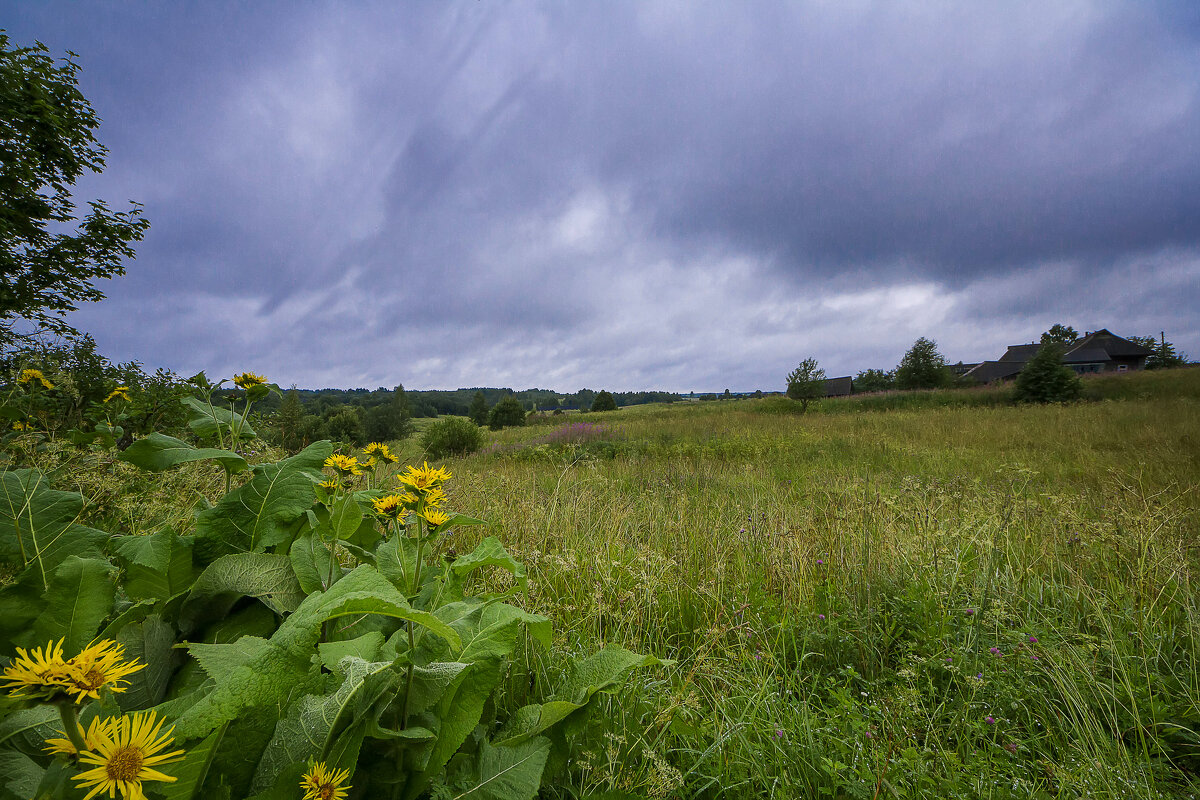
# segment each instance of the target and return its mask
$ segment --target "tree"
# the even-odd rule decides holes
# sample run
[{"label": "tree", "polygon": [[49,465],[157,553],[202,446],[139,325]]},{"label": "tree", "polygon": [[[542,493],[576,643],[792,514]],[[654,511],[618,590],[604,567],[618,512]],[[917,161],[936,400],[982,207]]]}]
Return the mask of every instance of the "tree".
[{"label": "tree", "polygon": [[515,426],[523,426],[525,422],[525,411],[522,405],[516,398],[510,396],[502,399],[490,410],[488,418],[488,425],[491,430],[499,430],[504,427]]},{"label": "tree", "polygon": [[328,416],[324,423],[325,434],[332,439],[360,446],[366,443],[366,438],[360,415],[360,411],[357,407],[346,405],[338,409]]},{"label": "tree", "polygon": [[482,426],[488,423],[488,409],[486,399],[482,391],[476,391],[473,397],[468,410],[468,417],[478,426]]},{"label": "tree", "polygon": [[867,369],[859,373],[853,380],[853,388],[855,393],[863,393],[885,391],[895,389],[895,371],[887,371],[879,369]]},{"label": "tree", "polygon": [[290,452],[298,452],[307,444],[303,441],[301,427],[304,417],[304,412],[294,384],[291,389],[285,396],[279,410],[275,413],[274,420],[279,445]]},{"label": "tree", "polygon": [[1066,347],[1074,343],[1078,338],[1078,332],[1072,327],[1059,324],[1055,324],[1049,330],[1042,334],[1041,339],[1041,344],[1052,343]]},{"label": "tree", "polygon": [[590,410],[593,412],[614,411],[618,409],[613,395],[606,390],[602,390],[595,395]]},{"label": "tree", "polygon": [[85,172],[102,173],[107,150],[92,136],[100,122],[90,104],[77,88],[78,65],[68,57],[57,63],[40,42],[31,47],[10,49],[8,37],[0,32],[0,338],[8,339],[14,325],[23,318],[40,330],[69,335],[77,334],[61,317],[81,303],[101,300],[104,295],[91,281],[124,274],[123,260],[135,256],[132,243],[142,239],[149,224],[137,202],[126,212],[111,212],[103,201],[89,201],[90,214],[79,220],[71,188]]},{"label": "tree", "polygon": [[1082,391],[1081,379],[1072,369],[1062,364],[1063,347],[1054,341],[1044,342],[1034,357],[1028,361],[1016,378],[1013,398],[1018,402],[1042,403],[1067,402],[1078,399]]},{"label": "tree", "polygon": [[435,421],[421,434],[421,442],[428,458],[439,459],[451,455],[464,455],[474,452],[481,447],[484,435],[480,428],[470,420],[459,417],[450,416]]},{"label": "tree", "polygon": [[371,408],[365,413],[364,428],[366,437],[372,441],[383,442],[407,438],[413,431],[410,407],[403,385],[399,384],[395,388],[388,402]]},{"label": "tree", "polygon": [[1161,369],[1186,365],[1189,357],[1184,353],[1178,352],[1173,344],[1165,339],[1165,331],[1159,338],[1149,337],[1131,336],[1129,340],[1154,351],[1148,358],[1145,367],[1147,369]]},{"label": "tree", "polygon": [[787,377],[787,397],[800,402],[802,413],[807,411],[808,404],[812,401],[825,397],[825,373],[823,369],[819,369],[815,358],[806,358]]},{"label": "tree", "polygon": [[950,384],[954,378],[946,364],[944,356],[937,350],[936,342],[921,336],[906,353],[895,372],[896,388],[904,390],[941,388]]}]

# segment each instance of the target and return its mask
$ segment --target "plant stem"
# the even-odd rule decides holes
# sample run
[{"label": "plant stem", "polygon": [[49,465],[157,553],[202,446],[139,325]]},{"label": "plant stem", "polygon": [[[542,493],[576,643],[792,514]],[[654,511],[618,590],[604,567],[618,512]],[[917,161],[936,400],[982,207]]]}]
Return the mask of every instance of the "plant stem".
[{"label": "plant stem", "polygon": [[66,735],[78,753],[82,753],[88,749],[83,737],[80,732],[80,727],[78,722],[76,706],[73,702],[65,701],[56,703],[63,723]]},{"label": "plant stem", "polygon": [[[405,695],[403,699],[400,729],[405,729],[408,723],[409,703],[414,670],[413,658],[415,649],[414,628],[414,623],[408,620],[407,627],[409,650],[409,664],[407,669]],[[415,600],[420,590],[420,579],[422,563],[422,549],[425,532],[425,520],[418,512],[418,535],[414,585],[411,594]],[[418,507],[419,511],[423,510],[423,502]]]}]

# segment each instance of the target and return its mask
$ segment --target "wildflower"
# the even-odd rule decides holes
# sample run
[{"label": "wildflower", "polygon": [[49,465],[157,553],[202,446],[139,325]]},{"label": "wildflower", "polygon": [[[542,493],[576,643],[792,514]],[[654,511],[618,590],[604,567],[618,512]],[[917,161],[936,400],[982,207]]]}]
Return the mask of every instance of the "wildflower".
[{"label": "wildflower", "polygon": [[54,384],[47,380],[40,370],[31,368],[22,370],[18,378],[17,383],[21,385],[27,385],[37,381],[44,389],[49,390],[54,388]]},{"label": "wildflower", "polygon": [[975,614],[975,609],[973,608],[968,608],[965,610],[965,614],[969,616]]},{"label": "wildflower", "polygon": [[12,429],[16,431],[21,431],[30,430],[32,427],[25,423],[20,421],[17,421],[12,424]]},{"label": "wildflower", "polygon": [[317,485],[329,491],[339,491],[341,488],[341,483],[339,479],[335,478],[328,478]]},{"label": "wildflower", "polygon": [[[79,735],[88,750],[93,750],[97,747],[101,736],[108,735],[109,728],[116,720],[112,718],[101,719],[97,717],[90,724],[87,730],[77,723]],[[79,754],[73,742],[66,736],[65,732],[59,731],[65,738],[51,738],[46,740],[43,749],[52,754],[75,756]]]},{"label": "wildflower", "polygon": [[336,470],[341,476],[360,475],[362,471],[359,463],[356,457],[335,454],[328,457],[324,462],[324,466]]},{"label": "wildflower", "polygon": [[49,641],[44,648],[38,647],[27,651],[23,648],[16,648],[17,655],[4,670],[4,680],[9,684],[5,687],[14,697],[26,697],[47,700],[55,699],[65,694],[71,668],[63,657],[63,639],[56,643]]},{"label": "wildflower", "polygon": [[440,526],[450,519],[450,515],[435,507],[427,506],[418,514],[427,521],[430,526],[435,528]]},{"label": "wildflower", "polygon": [[1018,748],[1017,744],[1013,742],[1010,742],[1005,745],[1005,749],[1014,754],[1017,753]]},{"label": "wildflower", "polygon": [[349,771],[345,769],[338,770],[328,768],[324,762],[310,762],[309,768],[302,777],[300,785],[304,792],[302,800],[344,800],[351,786],[345,784],[349,776]]},{"label": "wildflower", "polygon": [[373,469],[377,464],[377,459],[373,456],[368,456],[361,464],[363,468],[369,469]]},{"label": "wildflower", "polygon": [[1037,637],[1032,635],[1030,635],[1027,640],[1031,643],[1037,643],[1038,641]]},{"label": "wildflower", "polygon": [[433,489],[437,489],[453,476],[443,468],[431,468],[425,461],[420,469],[410,465],[405,472],[397,476],[397,480],[402,484],[409,487],[419,493],[423,494]]},{"label": "wildflower", "polygon": [[990,715],[989,715],[985,717],[985,722],[990,725],[994,725],[996,721],[995,718]]},{"label": "wildflower", "polygon": [[398,457],[391,453],[389,447],[385,444],[377,442],[371,442],[364,449],[364,453],[368,456],[372,456],[385,463],[397,463]]},{"label": "wildflower", "polygon": [[266,384],[267,378],[250,372],[236,374],[233,381],[236,386],[244,390],[248,390]]},{"label": "wildflower", "polygon": [[824,614],[818,614],[817,616],[819,620],[825,620],[826,618]]},{"label": "wildflower", "polygon": [[996,656],[1002,656],[1002,651],[997,647],[994,646],[988,649],[990,653]]},{"label": "wildflower", "polygon": [[147,665],[138,662],[136,658],[131,661],[122,661],[124,647],[110,640],[103,640],[87,647],[67,663],[70,668],[66,689],[67,693],[74,695],[75,702],[81,702],[86,698],[99,699],[99,690],[106,686],[114,692],[122,692],[126,689],[122,684],[129,683],[124,677],[142,669]]},{"label": "wildflower", "polygon": [[394,494],[372,500],[375,513],[380,516],[394,519],[398,519],[408,512],[416,504],[417,498],[408,493],[398,495]]},{"label": "wildflower", "polygon": [[131,397],[129,387],[125,386],[118,386],[104,398],[105,405],[115,399],[122,399],[127,402],[131,402]]},{"label": "wildflower", "polygon": [[444,491],[440,489],[432,489],[424,494],[424,506],[428,508],[440,508],[446,497]]},{"label": "wildflower", "polygon": [[92,748],[80,754],[81,767],[92,766],[72,779],[80,782],[80,788],[92,787],[83,800],[88,800],[102,792],[107,792],[110,798],[114,797],[116,790],[120,790],[123,800],[146,800],[142,785],[143,781],[175,782],[176,778],[158,771],[155,767],[181,759],[186,752],[182,750],[162,753],[174,740],[171,735],[173,727],[162,733],[163,720],[158,720],[154,711],[128,715],[114,721],[105,729],[101,730]]},{"label": "wildflower", "polygon": [[825,563],[823,559],[817,559],[815,563],[819,566],[824,565],[824,563]]},{"label": "wildflower", "polygon": [[782,738],[784,734],[784,730],[780,728],[776,728],[774,733],[777,739]]}]

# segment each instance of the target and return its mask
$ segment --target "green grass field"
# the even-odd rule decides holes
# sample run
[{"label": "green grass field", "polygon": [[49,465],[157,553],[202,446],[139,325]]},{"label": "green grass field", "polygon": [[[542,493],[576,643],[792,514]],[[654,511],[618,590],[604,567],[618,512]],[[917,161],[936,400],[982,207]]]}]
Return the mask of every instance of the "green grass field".
[{"label": "green grass field", "polygon": [[894,400],[895,411],[876,398],[829,401],[807,416],[783,412],[777,399],[646,407],[578,418],[607,428],[582,444],[546,444],[547,426],[492,433],[502,450],[451,462],[454,505],[479,518],[531,566],[530,607],[553,617],[563,652],[587,651],[609,641],[678,661],[674,669],[629,688],[579,748],[575,793],[617,790],[662,797],[1193,797],[1200,760],[1200,635],[1195,572],[1200,551],[1200,370],[1121,377],[1088,385],[1093,396],[1122,397],[1064,407],[1016,407],[967,401],[991,389]]}]

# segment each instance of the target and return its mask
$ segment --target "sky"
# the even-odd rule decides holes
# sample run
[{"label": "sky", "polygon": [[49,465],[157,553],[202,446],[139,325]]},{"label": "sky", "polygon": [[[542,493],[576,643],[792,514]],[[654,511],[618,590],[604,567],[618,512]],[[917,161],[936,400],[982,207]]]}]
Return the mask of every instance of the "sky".
[{"label": "sky", "polygon": [[151,226],[125,276],[101,283],[108,298],[68,317],[112,358],[214,377],[252,370],[285,387],[517,388],[704,391],[781,390],[796,363],[813,356],[830,376],[893,368],[918,336],[934,339],[948,362],[990,360],[1058,323],[1127,335],[1159,335],[1200,359],[1200,4],[1193,2],[738,2],[412,2],[400,3],[0,2],[0,25],[17,45],[43,41],[55,54],[78,53],[81,89],[103,120],[97,137],[110,150],[105,171],[77,182],[78,198],[141,202]]}]

